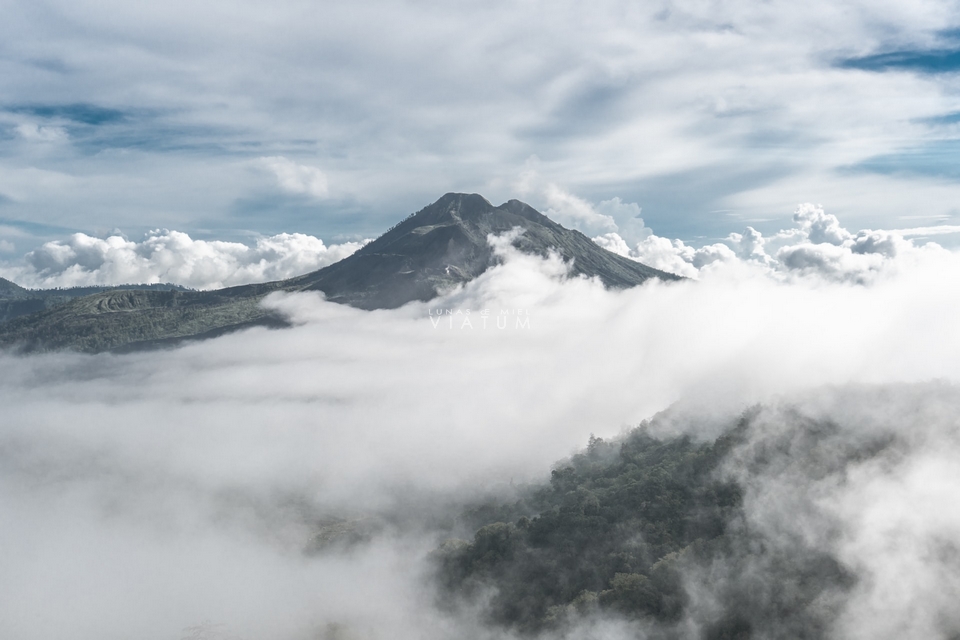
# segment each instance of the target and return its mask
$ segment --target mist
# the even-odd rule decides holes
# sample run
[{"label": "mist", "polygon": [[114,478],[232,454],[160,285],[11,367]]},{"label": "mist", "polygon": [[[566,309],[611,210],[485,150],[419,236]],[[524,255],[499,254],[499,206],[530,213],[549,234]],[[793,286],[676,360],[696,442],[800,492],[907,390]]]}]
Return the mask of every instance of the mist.
[{"label": "mist", "polygon": [[[836,637],[946,637],[960,628],[948,610],[954,599],[957,520],[948,511],[960,483],[955,467],[960,403],[960,255],[935,246],[913,247],[869,279],[828,277],[808,270],[793,278],[759,260],[720,260],[698,269],[696,279],[611,292],[596,281],[569,277],[561,259],[524,255],[500,241],[501,264],[445,297],[391,311],[366,312],[325,301],[320,294],[273,295],[265,301],[295,325],[283,330],[254,329],[169,350],[119,355],[0,355],[0,549],[0,618],[7,633],[16,638],[377,638],[504,637],[512,632],[487,625],[477,610],[443,611],[435,607],[429,555],[447,537],[466,534],[454,525],[458,506],[548,478],[551,466],[584,446],[591,434],[611,440],[646,419],[655,432],[713,439],[753,407],[749,433],[727,461],[723,472],[744,486],[746,523],[776,551],[797,543],[829,553],[856,579],[821,619]],[[691,568],[687,587],[693,603],[683,632],[696,635],[745,570],[735,563],[706,576]],[[580,637],[658,636],[664,630],[603,616],[557,632]],[[819,446],[756,460],[757,447],[791,438],[824,419],[835,427]],[[765,556],[743,556],[754,570],[742,584],[762,585]],[[871,453],[842,457],[833,450]]]}]

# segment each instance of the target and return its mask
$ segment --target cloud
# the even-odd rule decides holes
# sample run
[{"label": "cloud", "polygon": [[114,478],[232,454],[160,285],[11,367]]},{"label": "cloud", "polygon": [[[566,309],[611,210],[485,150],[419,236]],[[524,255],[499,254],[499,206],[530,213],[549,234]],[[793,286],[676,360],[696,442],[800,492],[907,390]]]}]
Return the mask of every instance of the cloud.
[{"label": "cloud", "polygon": [[638,261],[658,269],[686,277],[697,277],[701,269],[718,262],[728,262],[735,261],[737,257],[734,251],[725,244],[717,243],[697,248],[686,245],[682,240],[665,238],[650,234],[637,243],[631,248],[618,233],[609,233],[592,239],[603,248]]},{"label": "cloud", "polygon": [[635,203],[625,203],[618,197],[603,201],[597,206],[543,177],[539,171],[540,159],[532,155],[527,161],[514,186],[522,197],[528,198],[550,218],[569,228],[576,229],[588,235],[618,233],[627,240],[644,238],[652,232],[644,226],[641,216],[641,208]]},{"label": "cloud", "polygon": [[350,242],[327,246],[318,238],[302,234],[282,234],[256,239],[254,246],[231,242],[195,240],[179,231],[159,230],[150,233],[141,242],[131,241],[117,234],[101,239],[78,233],[63,241],[51,241],[27,254],[23,266],[0,266],[0,274],[27,287],[42,288],[124,284],[172,283],[198,289],[212,289],[241,284],[279,280],[316,270],[340,260],[362,247],[365,242]]},{"label": "cloud", "polygon": [[[236,199],[257,196],[260,185],[249,180],[249,166],[267,157],[280,171],[260,166],[292,193],[333,200],[345,215],[323,221],[324,228],[294,227],[295,214],[274,214],[248,223],[255,232],[272,233],[278,228],[331,235],[369,233],[372,219],[387,225],[448,191],[478,191],[492,200],[509,200],[513,175],[532,153],[541,157],[541,171],[566,191],[597,202],[617,196],[643,206],[646,223],[668,237],[716,236],[728,220],[708,212],[727,208],[746,219],[788,211],[795,202],[822,201],[861,226],[893,228],[901,215],[950,216],[960,188],[949,177],[907,176],[896,160],[880,176],[867,161],[949,140],[955,125],[942,118],[957,111],[946,75],[837,68],[837,58],[862,58],[886,51],[936,51],[944,30],[960,23],[956,7],[940,2],[849,2],[847,12],[824,0],[799,8],[779,0],[757,13],[747,0],[718,5],[671,2],[656,6],[604,0],[586,21],[577,3],[552,2],[546,22],[544,3],[445,6],[377,0],[364,20],[344,6],[313,13],[295,2],[281,2],[269,10],[252,2],[201,9],[179,0],[155,6],[148,15],[113,3],[56,0],[54,10],[70,20],[53,22],[17,3],[8,11],[0,35],[15,53],[5,74],[8,88],[0,125],[9,134],[29,118],[32,136],[62,128],[70,136],[62,145],[16,144],[0,164],[0,182],[8,186],[23,167],[62,172],[79,180],[50,186],[18,181],[14,218],[73,229],[166,227],[196,235],[197,228],[224,228]],[[933,154],[932,163],[949,168],[953,154]],[[328,192],[315,170],[329,177]],[[257,30],[266,22],[278,30]]]},{"label": "cloud", "polygon": [[553,184],[547,184],[544,188],[544,197],[547,203],[547,208],[544,212],[547,216],[569,227],[588,233],[597,233],[597,231],[614,231],[618,228],[612,217],[598,212],[589,202],[570,193]]},{"label": "cloud", "polygon": [[17,126],[16,131],[24,140],[39,142],[62,142],[68,140],[69,136],[63,128],[55,126],[45,126],[32,123],[25,123]]},{"label": "cloud", "polygon": [[616,223],[616,231],[627,243],[636,243],[653,234],[652,230],[646,227],[641,216],[642,208],[636,203],[623,202],[618,196],[601,202],[596,207],[598,213],[613,219]]},{"label": "cloud", "polygon": [[325,198],[328,193],[327,177],[320,169],[311,166],[299,164],[282,156],[260,157],[260,163],[275,176],[279,187],[289,193],[306,195],[316,198]]},{"label": "cloud", "polygon": [[[574,229],[602,231],[592,239],[605,249],[656,268],[696,279],[706,270],[732,264],[759,269],[776,278],[786,279],[806,277],[862,283],[886,276],[927,254],[945,251],[931,237],[958,233],[956,225],[901,229],[848,231],[835,215],[827,213],[822,206],[805,203],[797,206],[792,219],[796,226],[765,235],[749,225],[742,233],[731,233],[721,241],[698,246],[656,235],[644,222],[640,206],[617,197],[594,204],[542,178],[534,169],[524,173],[518,187],[536,200],[543,200],[545,213]],[[0,266],[0,273],[28,286],[41,287],[146,282],[171,282],[204,289],[285,278],[315,270],[349,255],[364,243],[349,243],[327,247],[320,239],[302,234],[282,234],[256,240],[256,247],[222,241],[195,241],[182,232],[152,231],[139,244],[114,235],[103,240],[78,233],[65,241],[51,241],[26,255],[25,264]]]},{"label": "cloud", "polygon": [[[437,6],[383,1],[361,15],[351,6],[161,3],[149,7],[75,0],[51,5],[60,21],[15,2],[3,16],[6,103],[43,101],[23,124],[20,112],[0,114],[5,132],[22,139],[62,138],[59,144],[18,144],[0,162],[0,181],[16,201],[4,204],[5,216],[59,228],[137,228],[144,224],[186,230],[228,219],[237,194],[248,192],[251,161],[288,193],[329,199],[325,175],[335,176],[344,214],[313,234],[379,229],[451,189],[485,192],[492,200],[514,197],[513,174],[534,151],[554,188],[552,209],[621,252],[700,280],[612,293],[587,280],[563,279],[563,264],[518,255],[437,305],[532,311],[530,332],[433,329],[424,306],[367,314],[302,295],[272,300],[302,324],[285,332],[252,331],[170,352],[92,357],[64,354],[27,358],[0,355],[0,503],[3,507],[0,618],[16,638],[189,637],[503,637],[434,613],[416,576],[432,536],[398,525],[368,545],[309,557],[298,552],[325,518],[435,513],[427,507],[506,478],[535,476],[595,433],[609,435],[681,399],[699,406],[704,430],[722,410],[834,383],[960,382],[956,254],[895,231],[846,231],[814,206],[783,232],[793,202],[821,201],[857,227],[897,229],[907,214],[954,222],[960,187],[945,177],[871,173],[869,160],[952,137],[952,123],[930,120],[957,111],[948,76],[835,68],[837,58],[880,62],[884,51],[930,52],[944,29],[960,23],[955,6],[940,2],[765,3],[601,3],[586,16],[575,3]],[[889,470],[866,461],[812,483],[805,472],[831,450],[807,452],[756,478],[752,515],[770,534],[810,513],[814,540],[833,529],[832,549],[863,577],[836,635],[934,637],[951,631],[957,530],[950,498],[958,494],[949,400],[941,417],[922,412],[938,395],[922,388],[904,411],[858,394],[839,396],[825,416],[843,409],[842,434],[868,422],[877,433],[916,431],[927,443],[908,440]],[[55,242],[15,274],[49,284],[176,277],[204,287],[296,271],[282,256],[320,265],[322,251],[285,249],[223,248],[158,232],[158,243],[92,238]],[[721,208],[741,217],[776,219],[699,247],[690,238],[723,236],[728,219],[695,213]],[[769,412],[772,432],[806,433],[786,412]],[[660,236],[624,226],[633,201]],[[77,116],[63,95],[94,114],[153,114],[136,120]],[[298,227],[268,216],[248,222],[256,230]],[[900,424],[886,427],[870,407],[888,408]],[[603,633],[636,637],[635,630],[607,621]],[[903,395],[887,385],[878,399]],[[814,508],[785,514],[782,504]],[[310,158],[321,170],[287,158]]]},{"label": "cloud", "polygon": [[681,241],[649,235],[631,247],[615,232],[595,237],[594,241],[604,248],[663,270],[695,278],[705,270],[734,263],[764,270],[772,277],[785,278],[810,277],[830,280],[863,283],[891,274],[906,265],[923,259],[923,255],[945,251],[940,245],[932,242],[919,243],[908,239],[909,236],[928,236],[955,233],[954,227],[946,226],[940,230],[936,227],[911,230],[863,230],[853,233],[844,228],[837,217],[826,213],[822,207],[807,203],[798,206],[794,215],[795,228],[782,230],[767,237],[750,226],[742,233],[731,233],[724,241],[694,248]]},{"label": "cloud", "polygon": [[[896,625],[911,602],[920,602],[939,581],[932,542],[955,532],[948,510],[928,508],[956,491],[955,476],[943,462],[957,447],[937,448],[938,438],[956,428],[952,400],[960,383],[960,254],[924,251],[889,276],[857,285],[829,279],[781,279],[737,261],[700,270],[700,281],[657,282],[625,291],[607,291],[597,281],[569,277],[560,258],[523,255],[501,241],[502,263],[443,299],[390,311],[365,312],[325,301],[319,294],[277,295],[267,301],[296,323],[286,330],[255,329],[172,350],[122,355],[53,354],[25,357],[0,353],[0,505],[0,536],[7,551],[0,579],[0,615],[17,638],[135,636],[146,640],[198,633],[297,640],[304,637],[504,637],[469,616],[452,616],[434,609],[425,576],[427,552],[448,532],[449,507],[488,491],[509,492],[509,483],[540,479],[593,433],[606,438],[681,401],[688,429],[706,438],[751,403],[802,402],[803,411],[836,419],[843,442],[876,424],[903,437],[907,447],[891,469],[863,458],[849,475],[804,476],[802,471],[834,450],[831,442],[795,458],[779,456],[789,474],[769,465],[751,481],[751,517],[772,534],[799,519],[775,520],[791,504],[809,505],[811,536],[818,540],[820,522],[844,524],[830,549],[866,578],[843,615]],[[493,316],[529,311],[529,327],[434,324],[429,319],[436,311]],[[320,530],[368,532],[368,540],[303,553]],[[867,384],[867,393],[840,393],[816,406],[824,385]],[[945,601],[931,595],[923,615],[901,628],[923,630]],[[918,389],[911,405],[895,390],[936,379],[941,387]],[[635,628],[604,620],[606,632],[631,636]],[[882,606],[910,585],[919,585],[900,606]],[[775,434],[780,414],[771,412],[769,432]],[[911,545],[894,547],[903,531]],[[871,388],[888,403],[872,402]],[[943,386],[948,399],[934,402]]]},{"label": "cloud", "polygon": [[[708,621],[717,596],[735,604],[737,598],[758,600],[794,597],[810,585],[834,585],[814,594],[805,610],[795,606],[782,609],[780,617],[763,618],[761,611],[738,611],[740,618],[750,620],[753,632],[768,637],[790,637],[790,619],[805,615],[807,629],[820,625],[830,636],[847,638],[950,637],[960,626],[952,603],[960,592],[956,538],[960,530],[960,521],[947,506],[960,485],[955,466],[949,463],[960,451],[956,421],[960,408],[960,388],[942,382],[911,385],[842,385],[797,395],[747,413],[746,433],[727,461],[724,474],[744,488],[745,521],[742,529],[754,537],[753,548],[736,551],[705,571],[697,568],[688,576],[692,615],[700,625]],[[783,571],[793,563],[799,570],[806,562],[807,582],[781,591]],[[692,426],[688,418],[670,424]]]},{"label": "cloud", "polygon": [[904,229],[900,229],[893,232],[903,236],[924,236],[950,234],[955,234],[960,233],[960,226],[956,225],[939,225],[941,226],[912,228]]},{"label": "cloud", "polygon": [[839,246],[844,244],[850,238],[850,234],[840,226],[839,221],[836,217],[825,213],[822,207],[807,203],[799,206],[795,212],[793,218],[800,230],[812,244],[831,244]]}]

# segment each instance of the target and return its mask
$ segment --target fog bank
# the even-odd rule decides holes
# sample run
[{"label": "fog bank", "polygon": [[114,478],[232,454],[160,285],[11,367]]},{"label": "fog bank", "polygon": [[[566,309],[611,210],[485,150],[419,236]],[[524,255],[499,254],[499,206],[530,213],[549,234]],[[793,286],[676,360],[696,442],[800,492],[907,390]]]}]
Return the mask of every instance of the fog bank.
[{"label": "fog bank", "polygon": [[[583,446],[591,433],[608,438],[671,406],[659,427],[712,437],[749,405],[793,403],[840,423],[840,438],[858,438],[858,426],[876,424],[906,442],[893,468],[884,459],[815,477],[807,474],[804,459],[784,459],[784,468],[742,477],[753,492],[747,508],[763,532],[797,527],[796,519],[778,520],[786,504],[777,492],[792,492],[811,510],[809,535],[865,576],[836,623],[844,636],[869,636],[864,620],[893,620],[906,633],[940,633],[923,621],[936,619],[954,582],[932,559],[930,541],[951,539],[955,524],[938,506],[960,488],[948,462],[956,442],[956,385],[960,380],[960,255],[941,249],[919,252],[870,282],[816,277],[781,279],[764,266],[732,260],[698,272],[699,279],[608,292],[596,281],[566,278],[562,261],[522,255],[501,242],[504,263],[444,298],[391,311],[365,312],[327,302],[318,294],[275,295],[266,302],[291,317],[293,329],[255,329],[172,350],[122,355],[0,355],[0,510],[0,620],[17,638],[271,638],[504,637],[467,619],[445,617],[434,610],[422,560],[442,537],[447,505],[547,475],[551,464]],[[331,521],[364,533],[359,542],[304,552]],[[883,400],[903,390],[910,400],[888,415],[870,395],[875,387]],[[609,619],[588,632],[603,638],[630,628]],[[910,602],[930,607],[930,616],[909,618]],[[850,385],[866,391],[823,392],[824,385]],[[792,424],[771,409],[772,430]],[[917,412],[938,397],[936,415]],[[896,546],[901,534],[920,545]],[[889,565],[877,560],[892,548]],[[936,386],[900,387],[935,380]]]}]

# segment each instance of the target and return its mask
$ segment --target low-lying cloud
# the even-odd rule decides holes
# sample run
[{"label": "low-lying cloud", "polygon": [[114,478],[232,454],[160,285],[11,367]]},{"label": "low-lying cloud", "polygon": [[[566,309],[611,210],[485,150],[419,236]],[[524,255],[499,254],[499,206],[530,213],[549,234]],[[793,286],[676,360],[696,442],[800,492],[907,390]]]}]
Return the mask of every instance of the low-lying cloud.
[{"label": "low-lying cloud", "polygon": [[[0,491],[2,556],[0,618],[17,638],[288,638],[505,637],[468,615],[452,616],[433,608],[425,556],[443,537],[448,505],[547,475],[551,464],[584,444],[591,433],[606,437],[674,405],[673,427],[709,438],[747,405],[793,403],[809,414],[835,420],[842,440],[858,440],[860,430],[899,434],[905,444],[888,458],[813,477],[820,449],[747,477],[749,516],[768,533],[809,523],[811,540],[835,530],[827,548],[863,578],[833,623],[838,633],[857,637],[856,621],[870,619],[880,637],[883,628],[936,632],[944,600],[925,598],[935,587],[953,588],[932,559],[950,554],[954,523],[937,508],[960,488],[945,459],[956,436],[956,387],[960,380],[960,254],[918,248],[897,269],[873,279],[776,278],[760,260],[721,261],[690,280],[609,292],[598,281],[568,277],[560,259],[527,256],[500,242],[503,263],[443,298],[390,311],[366,312],[324,301],[320,294],[275,295],[266,302],[289,316],[295,326],[282,330],[255,329],[172,350],[122,355],[0,355]],[[817,214],[798,218],[800,242],[854,250],[859,234],[844,235]],[[334,527],[367,531],[361,541],[311,550],[317,533]],[[809,520],[776,519],[791,502],[775,503],[788,488],[816,512]],[[607,620],[568,633],[603,633],[613,638],[639,633],[626,622]],[[463,325],[460,317],[529,316],[529,326]],[[756,441],[790,423],[773,413]],[[923,600],[927,607],[915,621],[904,618],[905,606]],[[888,400],[907,398],[886,414],[871,390]],[[429,318],[439,311],[454,322],[433,324]],[[821,401],[824,384],[838,388]],[[938,406],[935,415],[914,409]],[[867,392],[847,392],[852,382]]]},{"label": "low-lying cloud", "polygon": [[345,258],[364,245],[366,241],[327,245],[319,238],[299,233],[286,233],[256,239],[254,246],[233,242],[196,240],[180,231],[158,230],[150,233],[141,241],[131,241],[120,235],[98,238],[77,232],[64,241],[51,241],[28,253],[20,265],[0,266],[0,275],[27,287],[46,288],[101,285],[171,283],[197,289],[212,289],[235,285],[284,279],[316,270]]},{"label": "low-lying cloud", "polygon": [[[595,205],[550,183],[537,183],[536,189],[551,203],[546,213],[570,227],[595,235],[592,239],[603,248],[662,270],[695,279],[719,268],[743,268],[759,272],[776,280],[819,280],[867,284],[922,264],[950,260],[948,251],[935,241],[938,236],[960,235],[960,227],[951,225],[895,230],[849,230],[821,206],[808,203],[797,206],[793,218],[795,226],[766,236],[751,227],[715,242],[696,247],[679,240],[658,236],[644,224],[640,206],[613,198]],[[145,283],[172,283],[198,289],[208,289],[288,278],[319,269],[352,254],[369,240],[328,245],[318,238],[297,233],[258,238],[253,246],[232,242],[195,240],[180,231],[156,230],[137,243],[118,235],[98,238],[79,233],[62,240],[49,242],[27,254],[19,263],[0,264],[0,275],[24,286],[38,288]]]},{"label": "low-lying cloud", "polygon": [[822,206],[807,203],[798,206],[793,217],[796,227],[765,236],[750,226],[741,233],[732,233],[723,241],[696,247],[674,240],[657,236],[645,228],[642,238],[631,246],[617,231],[596,236],[593,240],[608,250],[667,271],[694,278],[722,263],[740,263],[763,270],[773,277],[787,279],[810,276],[831,281],[865,284],[896,271],[908,263],[924,262],[929,255],[945,252],[940,245],[931,241],[917,242],[908,236],[933,236],[959,233],[960,228],[953,226],[898,230],[863,230],[852,232],[843,227],[836,216],[826,213]]}]

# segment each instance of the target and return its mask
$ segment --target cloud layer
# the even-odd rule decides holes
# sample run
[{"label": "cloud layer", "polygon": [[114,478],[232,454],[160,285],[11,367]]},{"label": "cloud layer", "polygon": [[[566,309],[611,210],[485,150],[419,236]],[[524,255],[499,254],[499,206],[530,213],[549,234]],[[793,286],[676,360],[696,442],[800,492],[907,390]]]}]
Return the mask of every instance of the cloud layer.
[{"label": "cloud layer", "polygon": [[[809,277],[841,282],[864,284],[892,274],[909,265],[941,259],[948,260],[946,251],[930,237],[960,234],[960,227],[950,226],[897,230],[863,230],[853,233],[844,228],[837,217],[824,211],[823,207],[807,203],[798,206],[793,217],[796,227],[765,236],[749,225],[743,233],[731,233],[724,241],[697,247],[685,244],[682,240],[659,237],[649,229],[643,228],[640,240],[631,247],[617,231],[596,236],[593,240],[606,249],[657,268],[688,277],[695,278],[721,264],[738,264],[764,271],[771,277],[785,279]],[[643,219],[636,218],[638,226],[642,227]],[[909,236],[924,236],[917,241]]]},{"label": "cloud layer", "polygon": [[[727,458],[722,476],[736,481],[744,492],[744,518],[730,525],[735,532],[729,549],[709,563],[687,565],[686,592],[691,596],[684,625],[691,635],[728,615],[747,622],[754,636],[786,639],[804,635],[845,638],[953,637],[960,627],[952,602],[960,593],[960,583],[955,579],[960,522],[946,506],[960,488],[960,477],[949,461],[960,453],[960,387],[934,382],[908,385],[840,385],[800,394],[744,412],[742,438]],[[692,435],[702,434],[702,422],[717,418],[713,411],[674,416],[670,410],[653,421],[650,427],[675,435],[677,427]]]},{"label": "cloud layer", "polygon": [[[818,507],[850,529],[833,547],[872,580],[848,611],[853,621],[867,614],[894,624],[903,609],[882,607],[901,579],[869,558],[892,543],[899,531],[916,532],[919,541],[954,531],[952,521],[937,524],[936,509],[896,509],[920,496],[932,505],[957,489],[940,458],[911,454],[939,450],[923,433],[953,434],[951,399],[960,380],[960,255],[937,251],[865,285],[811,278],[783,280],[734,262],[701,271],[699,281],[656,283],[625,291],[608,291],[595,281],[567,278],[561,261],[522,255],[501,242],[505,262],[440,301],[369,313],[327,302],[317,294],[277,295],[268,301],[297,325],[286,330],[255,329],[174,350],[124,355],[0,356],[0,498],[3,547],[0,614],[17,638],[136,636],[140,638],[285,638],[497,636],[469,617],[450,617],[432,608],[429,586],[420,577],[447,504],[541,476],[593,434],[608,437],[674,404],[674,413],[697,418],[671,423],[707,437],[749,404],[799,398],[809,410],[823,385],[891,384],[883,394],[892,399],[900,385],[940,379],[949,391],[939,422],[903,410],[904,423],[879,416],[872,402],[853,397],[836,420],[852,429],[878,420],[913,443],[893,473],[867,469],[847,488],[809,484]],[[373,527],[371,542],[304,555],[314,534],[331,522]],[[895,565],[929,586],[928,561],[904,548]],[[487,309],[490,317],[529,317],[529,324],[478,322]],[[758,481],[755,518],[765,518],[764,484]],[[604,621],[604,633],[636,633],[614,621]],[[831,416],[847,396],[841,395],[821,412]],[[927,629],[920,618],[903,628]]]},{"label": "cloud layer", "polygon": [[362,246],[365,242],[351,242],[327,246],[319,238],[297,233],[258,238],[253,246],[231,242],[195,240],[185,233],[158,229],[139,242],[129,240],[119,235],[97,238],[77,233],[62,241],[51,241],[27,254],[21,266],[0,266],[0,275],[25,287],[47,288],[101,285],[171,283],[198,289],[213,289],[235,285],[284,279],[319,269],[347,257]]},{"label": "cloud layer", "polygon": [[[528,180],[527,189],[543,192],[551,205],[545,211],[551,217],[586,233],[599,233],[592,239],[604,248],[653,267],[694,279],[722,265],[757,270],[777,280],[806,279],[867,284],[922,263],[948,259],[949,252],[936,241],[960,236],[960,226],[947,225],[896,230],[847,230],[837,217],[810,203],[798,205],[793,216],[794,226],[765,236],[749,225],[742,233],[731,233],[722,241],[698,246],[656,235],[645,225],[639,205],[614,198],[595,205],[549,182],[532,186]],[[25,286],[39,288],[138,283],[174,283],[200,290],[287,278],[319,269],[350,255],[368,241],[326,245],[320,239],[303,234],[283,234],[257,239],[254,246],[231,242],[195,240],[179,231],[158,230],[136,243],[116,234],[102,239],[76,233],[65,240],[50,241],[26,255],[21,262],[0,263],[0,275]]]}]

